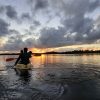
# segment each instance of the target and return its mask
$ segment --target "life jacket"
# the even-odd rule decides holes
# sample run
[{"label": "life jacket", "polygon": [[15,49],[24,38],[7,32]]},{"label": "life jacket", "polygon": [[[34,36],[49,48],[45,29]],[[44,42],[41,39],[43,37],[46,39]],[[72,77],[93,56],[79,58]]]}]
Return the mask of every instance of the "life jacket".
[{"label": "life jacket", "polygon": [[26,52],[22,54],[20,60],[21,58],[20,63],[21,63],[26,65],[30,63],[30,59],[29,61],[30,56],[28,52],[27,54]]}]

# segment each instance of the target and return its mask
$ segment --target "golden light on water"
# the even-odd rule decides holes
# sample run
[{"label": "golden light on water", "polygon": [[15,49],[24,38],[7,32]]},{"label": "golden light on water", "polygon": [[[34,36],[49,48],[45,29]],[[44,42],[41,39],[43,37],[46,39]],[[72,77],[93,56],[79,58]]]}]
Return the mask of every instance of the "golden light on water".
[{"label": "golden light on water", "polygon": [[[30,60],[31,62],[34,66],[32,67],[36,68],[40,68],[45,66],[44,65],[48,62],[48,57],[46,55],[36,56],[33,55]],[[43,66],[42,67],[42,65],[43,65]]]}]

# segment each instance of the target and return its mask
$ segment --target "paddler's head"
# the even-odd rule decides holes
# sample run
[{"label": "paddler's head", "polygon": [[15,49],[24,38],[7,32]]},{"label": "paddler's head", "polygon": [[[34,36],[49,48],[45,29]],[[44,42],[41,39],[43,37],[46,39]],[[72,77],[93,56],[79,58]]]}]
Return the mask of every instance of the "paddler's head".
[{"label": "paddler's head", "polygon": [[23,52],[23,50],[20,50],[21,55]]},{"label": "paddler's head", "polygon": [[28,48],[24,48],[24,52],[27,52],[28,50]]}]

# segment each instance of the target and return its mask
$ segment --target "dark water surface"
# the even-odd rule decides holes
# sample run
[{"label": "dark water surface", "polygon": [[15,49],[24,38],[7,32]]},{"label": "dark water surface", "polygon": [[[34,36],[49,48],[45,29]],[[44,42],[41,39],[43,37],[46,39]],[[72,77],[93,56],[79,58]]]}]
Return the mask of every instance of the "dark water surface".
[{"label": "dark water surface", "polygon": [[33,65],[33,67],[32,71],[30,71],[29,75],[25,76],[21,76],[16,74],[16,72],[12,68],[15,61],[15,60],[8,62],[5,61],[5,59],[11,57],[15,57],[16,59],[16,56],[0,56],[0,100],[100,100],[100,55],[41,55],[43,56],[36,57],[34,56],[30,59]]}]

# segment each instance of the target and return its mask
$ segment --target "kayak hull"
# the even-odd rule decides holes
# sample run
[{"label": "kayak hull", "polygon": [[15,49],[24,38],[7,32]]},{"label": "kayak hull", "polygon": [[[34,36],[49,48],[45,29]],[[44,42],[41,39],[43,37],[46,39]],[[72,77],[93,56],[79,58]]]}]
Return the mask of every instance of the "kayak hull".
[{"label": "kayak hull", "polygon": [[32,68],[33,67],[32,64],[26,64],[28,65],[21,64],[17,64],[15,67],[15,69],[16,73],[22,76],[23,75],[29,75]]}]

